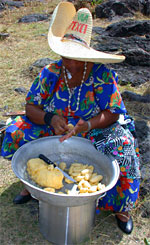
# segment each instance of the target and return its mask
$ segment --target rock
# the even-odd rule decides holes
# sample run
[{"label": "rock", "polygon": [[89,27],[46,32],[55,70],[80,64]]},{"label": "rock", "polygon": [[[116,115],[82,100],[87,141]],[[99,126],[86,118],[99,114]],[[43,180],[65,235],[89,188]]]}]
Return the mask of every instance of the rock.
[{"label": "rock", "polygon": [[117,15],[120,16],[124,16],[129,17],[133,16],[133,14],[131,10],[125,5],[125,3],[117,1],[107,1],[101,4],[102,5],[97,5],[95,9],[95,13],[97,18],[110,18],[108,19],[112,18]]},{"label": "rock", "polygon": [[131,84],[132,87],[135,87],[145,83],[149,82],[150,78],[150,76],[149,67],[139,66],[134,66],[127,64],[124,61],[123,63],[117,64],[112,64],[106,65],[110,68],[116,71],[118,75],[119,79],[119,84],[122,86],[126,85]]},{"label": "rock", "polygon": [[[149,170],[150,170],[150,164],[149,166],[150,161],[150,157],[149,159],[150,153],[150,124],[143,120],[135,120],[135,125],[137,137],[139,145],[141,161],[143,167],[143,164],[146,165]],[[147,176],[143,176],[143,174],[141,171],[144,180],[146,177]],[[149,171],[144,173],[149,174],[150,172],[150,171]],[[147,178],[149,178],[148,176]],[[144,169],[143,170],[144,172]]]},{"label": "rock", "polygon": [[120,0],[122,1],[116,0],[107,0],[109,1],[104,1],[104,2],[96,6],[95,11],[96,17],[99,18],[106,18],[111,19],[117,16],[123,17],[132,16],[138,11],[148,16],[150,15],[150,1],[148,0]]},{"label": "rock", "polygon": [[29,71],[33,73],[34,75],[35,73],[35,76],[39,73],[42,68],[47,65],[54,62],[55,61],[49,58],[41,58],[43,59],[39,59],[34,62],[29,68]]},{"label": "rock", "polygon": [[[149,70],[150,62],[150,38],[148,33],[150,33],[150,21],[140,21],[126,20],[128,21],[123,21],[115,23],[109,26],[105,29],[100,27],[93,27],[93,34],[91,43],[93,48],[100,51],[105,52],[125,55],[126,58],[124,62],[117,64],[109,64],[108,66],[113,69],[117,71],[119,78],[119,82],[122,86],[131,83],[132,86],[136,86],[144,83],[150,81],[150,74]],[[126,34],[129,30],[130,35],[128,37],[124,37]],[[142,36],[138,35],[142,33],[146,34]],[[114,34],[112,33],[114,29]],[[125,31],[123,35],[123,33],[124,29]],[[140,26],[140,29],[137,28]]]},{"label": "rock", "polygon": [[23,17],[19,19],[19,21],[17,22],[21,23],[19,22],[25,23],[36,22],[46,20],[48,20],[50,15],[44,14],[40,14],[36,13],[38,14],[34,13],[36,14],[31,14]]},{"label": "rock", "polygon": [[19,93],[21,94],[22,93],[26,94],[27,92],[27,90],[23,87],[17,87],[19,88],[15,88],[14,90]]},{"label": "rock", "polygon": [[141,48],[134,48],[129,50],[128,50],[123,53],[126,57],[126,58],[125,62],[131,65],[136,66],[140,65],[143,66],[150,66],[150,53],[149,53],[143,49]]},{"label": "rock", "polygon": [[121,94],[123,99],[130,101],[136,101],[146,103],[150,103],[150,95],[146,95],[144,96],[143,94],[143,96],[139,94],[134,93],[134,92],[129,91],[125,91]]},{"label": "rock", "polygon": [[141,36],[146,34],[150,34],[150,22],[149,20],[145,20],[137,21],[129,19],[130,20],[125,20],[120,22],[114,23],[110,25],[106,28],[106,30],[109,34],[109,36],[116,37],[127,37],[135,35],[139,35]]},{"label": "rock", "polygon": [[9,38],[9,34],[7,33],[0,33],[0,40],[3,40],[7,38],[8,36]]},{"label": "rock", "polygon": [[144,218],[149,218],[150,216],[150,201],[145,201],[142,206],[142,212],[141,216]]},{"label": "rock", "polygon": [[10,8],[14,7],[19,8],[24,6],[24,5],[23,1],[13,1],[5,0],[1,0],[1,3],[5,6],[9,7]]},{"label": "rock", "polygon": [[6,9],[5,5],[2,0],[0,0],[0,11],[2,11]]},{"label": "rock", "polygon": [[37,60],[29,67],[29,70],[32,71],[33,67],[35,67],[40,68],[40,69],[49,64],[55,61],[49,58],[42,58]]},{"label": "rock", "polygon": [[147,1],[142,1],[144,2],[143,5],[142,11],[141,11],[144,15],[149,16],[150,16],[150,0],[145,0]]}]

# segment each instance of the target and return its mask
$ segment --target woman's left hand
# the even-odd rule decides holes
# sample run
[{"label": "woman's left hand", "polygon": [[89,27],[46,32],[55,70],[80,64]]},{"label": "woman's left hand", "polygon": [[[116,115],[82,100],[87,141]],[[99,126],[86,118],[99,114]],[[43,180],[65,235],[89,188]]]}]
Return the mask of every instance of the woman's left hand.
[{"label": "woman's left hand", "polygon": [[80,119],[74,128],[67,134],[63,136],[59,139],[60,141],[61,142],[62,142],[67,139],[71,137],[76,135],[77,134],[82,132],[86,132],[88,129],[88,125],[87,121],[85,121],[81,119]]}]

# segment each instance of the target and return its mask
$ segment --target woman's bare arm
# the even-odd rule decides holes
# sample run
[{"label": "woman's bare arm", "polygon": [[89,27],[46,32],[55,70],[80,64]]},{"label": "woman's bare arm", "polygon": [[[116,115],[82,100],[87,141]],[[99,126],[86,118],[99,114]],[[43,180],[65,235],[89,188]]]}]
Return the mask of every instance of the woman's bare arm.
[{"label": "woman's bare arm", "polygon": [[45,124],[44,120],[45,112],[43,110],[43,106],[39,105],[26,104],[26,116],[34,123],[38,124],[43,125]]}]

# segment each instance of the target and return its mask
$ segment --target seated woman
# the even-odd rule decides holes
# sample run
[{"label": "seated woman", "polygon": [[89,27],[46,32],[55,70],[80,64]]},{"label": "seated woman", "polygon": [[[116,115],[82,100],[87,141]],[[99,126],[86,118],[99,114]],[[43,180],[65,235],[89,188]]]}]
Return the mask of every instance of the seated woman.
[{"label": "seated woman", "polygon": [[[26,98],[26,116],[18,117],[7,128],[2,148],[2,155],[6,158],[11,159],[16,150],[24,144],[40,137],[56,135],[63,135],[60,139],[61,142],[74,135],[90,139],[97,150],[107,155],[111,155],[118,160],[120,168],[120,176],[117,183],[99,202],[98,207],[103,210],[111,210],[115,212],[119,227],[127,234],[131,233],[133,228],[133,223],[129,212],[135,205],[137,201],[140,183],[139,164],[139,155],[134,132],[133,120],[127,119],[126,110],[119,91],[117,84],[118,77],[114,71],[108,69],[104,64],[120,62],[124,60],[124,56],[103,53],[90,48],[90,44],[92,28],[92,17],[90,11],[85,8],[81,8],[77,13],[72,3],[66,2],[61,2],[56,8],[53,15],[48,35],[49,46],[52,50],[61,56],[60,60],[44,67],[33,83]],[[14,200],[14,204],[19,204],[24,203],[30,200],[31,196],[27,190],[23,190]],[[68,124],[73,124],[74,128],[70,130]],[[122,121],[118,120],[121,115]]]}]

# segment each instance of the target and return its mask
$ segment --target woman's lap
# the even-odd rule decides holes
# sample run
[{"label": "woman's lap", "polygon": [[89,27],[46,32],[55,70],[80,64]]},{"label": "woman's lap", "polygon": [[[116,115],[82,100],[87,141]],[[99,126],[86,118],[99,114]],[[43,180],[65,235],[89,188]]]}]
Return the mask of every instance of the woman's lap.
[{"label": "woman's lap", "polygon": [[122,212],[129,211],[133,208],[135,207],[139,194],[140,180],[138,179],[128,179],[125,177],[120,177],[120,178],[114,187],[106,193],[106,195],[101,199],[99,199],[97,210],[98,212],[98,209],[103,210],[109,210],[117,212]]},{"label": "woman's lap", "polygon": [[[6,130],[6,134],[3,142],[2,147],[1,155],[5,157],[6,158],[11,159],[16,150],[21,146],[26,143],[33,140],[37,139],[41,137],[50,136],[54,135],[54,133],[51,129],[44,125],[38,125],[30,122],[30,120],[25,116],[23,117],[17,117]],[[99,205],[98,205],[100,209],[118,211],[126,211],[130,210],[130,208],[134,207],[137,201],[138,197],[139,187],[140,183],[138,179],[128,178],[126,178],[121,170],[121,176],[117,183],[112,189],[108,191],[105,197],[99,200]],[[103,148],[102,151],[104,150]]]},{"label": "woman's lap", "polygon": [[21,116],[17,117],[12,121],[10,126],[6,129],[6,133],[4,138],[1,151],[1,155],[6,158],[11,159],[16,150],[24,144],[31,141],[39,138],[42,137],[54,135],[54,133],[45,125],[38,125],[34,123],[32,123],[26,116],[20,117]]}]

